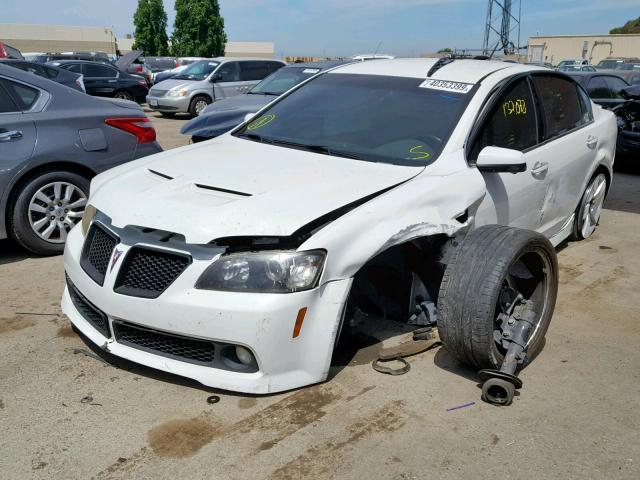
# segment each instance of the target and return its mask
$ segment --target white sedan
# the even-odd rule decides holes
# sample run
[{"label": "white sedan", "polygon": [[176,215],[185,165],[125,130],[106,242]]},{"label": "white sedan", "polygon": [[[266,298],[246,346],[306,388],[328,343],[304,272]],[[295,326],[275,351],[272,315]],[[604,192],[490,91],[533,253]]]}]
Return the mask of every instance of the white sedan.
[{"label": "white sedan", "polygon": [[91,341],[114,355],[223,389],[255,393],[282,391],[326,380],[338,340],[368,322],[369,331],[387,321],[406,323],[417,305],[427,318],[418,324],[436,325],[445,346],[459,360],[478,369],[498,369],[515,360],[519,369],[540,350],[553,312],[557,288],[557,265],[554,247],[567,238],[582,239],[594,233],[611,179],[617,128],[613,114],[593,104],[580,86],[564,74],[537,67],[482,60],[458,59],[396,59],[350,64],[316,76],[280,97],[233,131],[213,140],[155,155],[113,169],[94,178],[83,224],[69,233],[64,260],[68,280],[61,306],[74,325]]}]

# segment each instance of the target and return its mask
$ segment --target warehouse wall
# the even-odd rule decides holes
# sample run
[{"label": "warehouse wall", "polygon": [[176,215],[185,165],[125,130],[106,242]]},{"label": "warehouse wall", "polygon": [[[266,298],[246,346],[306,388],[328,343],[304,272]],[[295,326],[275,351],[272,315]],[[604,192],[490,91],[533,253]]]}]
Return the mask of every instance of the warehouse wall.
[{"label": "warehouse wall", "polygon": [[0,24],[0,40],[24,52],[49,52],[72,51],[101,51],[111,54],[116,54],[115,37],[111,29],[106,27],[82,27],[47,25],[5,24]]},{"label": "warehouse wall", "polygon": [[640,57],[640,34],[632,34],[628,35],[603,35],[549,36],[531,37],[529,40],[528,61],[537,61],[541,52],[542,55],[541,61],[551,63],[555,65],[564,59],[577,58],[584,58],[595,64],[608,57]]}]

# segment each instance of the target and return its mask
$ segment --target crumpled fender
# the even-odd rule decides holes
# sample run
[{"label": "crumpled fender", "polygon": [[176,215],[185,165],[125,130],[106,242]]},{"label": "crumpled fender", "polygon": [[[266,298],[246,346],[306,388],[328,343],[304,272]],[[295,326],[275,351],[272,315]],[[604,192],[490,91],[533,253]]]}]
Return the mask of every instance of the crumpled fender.
[{"label": "crumpled fender", "polygon": [[486,192],[484,181],[477,169],[466,167],[446,175],[433,175],[427,170],[414,178],[337,219],[320,230],[300,246],[299,250],[325,249],[328,253],[321,283],[353,277],[367,261],[391,247],[422,237],[439,234],[444,234],[451,237],[468,226],[472,218],[463,223],[455,219],[469,209],[473,211],[483,198]]}]

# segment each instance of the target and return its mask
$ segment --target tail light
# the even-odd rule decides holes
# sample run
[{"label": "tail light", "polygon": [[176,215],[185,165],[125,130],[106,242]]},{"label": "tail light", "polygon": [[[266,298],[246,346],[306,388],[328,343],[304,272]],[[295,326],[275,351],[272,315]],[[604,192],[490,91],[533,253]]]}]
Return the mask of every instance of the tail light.
[{"label": "tail light", "polygon": [[143,73],[143,69],[141,65],[136,65],[135,68],[136,73]]},{"label": "tail light", "polygon": [[0,58],[8,58],[8,54],[5,48],[3,43],[0,42]]},{"label": "tail light", "polygon": [[146,117],[133,117],[129,118],[110,118],[105,120],[106,124],[136,136],[137,144],[142,144],[154,142],[156,139],[156,132],[150,120]]},{"label": "tail light", "polygon": [[86,90],[83,79],[83,75],[79,75],[76,79],[75,82],[82,91],[86,93]]}]

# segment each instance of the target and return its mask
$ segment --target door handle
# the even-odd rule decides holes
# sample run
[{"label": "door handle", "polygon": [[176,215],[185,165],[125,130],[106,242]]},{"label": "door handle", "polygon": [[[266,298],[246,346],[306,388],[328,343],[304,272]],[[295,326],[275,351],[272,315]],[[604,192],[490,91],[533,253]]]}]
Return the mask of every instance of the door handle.
[{"label": "door handle", "polygon": [[536,162],[536,163],[531,170],[531,174],[535,176],[537,176],[547,172],[549,167],[547,162]]},{"label": "door handle", "polygon": [[13,130],[13,131],[0,132],[0,142],[9,142],[9,141],[22,138],[23,136],[22,132],[20,131]]},{"label": "door handle", "polygon": [[593,149],[597,146],[598,142],[598,138],[594,136],[589,135],[587,138],[586,143],[587,147],[591,149]]}]

